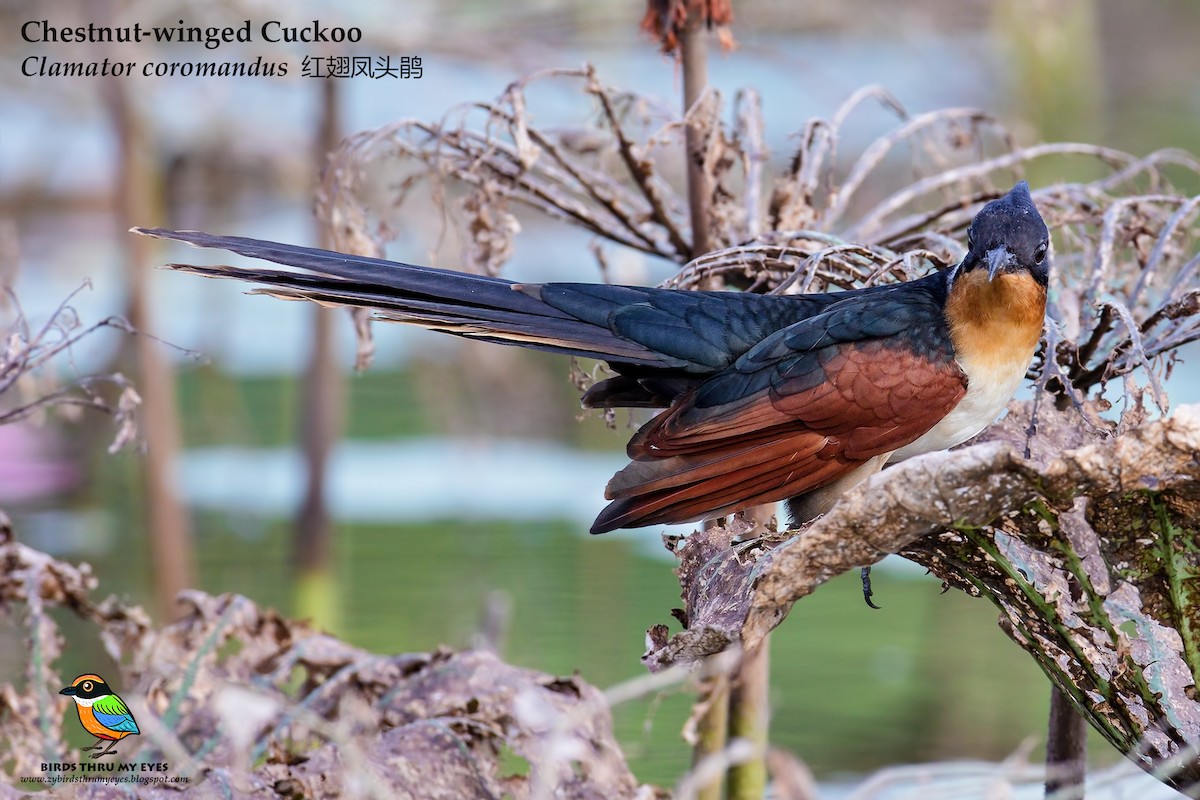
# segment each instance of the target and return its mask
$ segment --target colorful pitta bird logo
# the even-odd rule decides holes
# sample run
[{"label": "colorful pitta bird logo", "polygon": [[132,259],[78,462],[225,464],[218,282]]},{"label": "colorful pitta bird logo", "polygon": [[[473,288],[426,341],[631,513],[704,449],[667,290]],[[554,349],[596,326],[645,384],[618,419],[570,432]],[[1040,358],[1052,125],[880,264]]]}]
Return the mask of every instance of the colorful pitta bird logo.
[{"label": "colorful pitta bird logo", "polygon": [[110,688],[100,676],[93,674],[84,674],[76,678],[71,685],[60,690],[60,694],[70,696],[75,702],[79,720],[86,731],[99,739],[94,745],[82,749],[83,751],[98,750],[107,742],[107,749],[91,754],[92,760],[113,753],[115,744],[126,736],[140,734],[139,729],[133,716],[125,702]]}]

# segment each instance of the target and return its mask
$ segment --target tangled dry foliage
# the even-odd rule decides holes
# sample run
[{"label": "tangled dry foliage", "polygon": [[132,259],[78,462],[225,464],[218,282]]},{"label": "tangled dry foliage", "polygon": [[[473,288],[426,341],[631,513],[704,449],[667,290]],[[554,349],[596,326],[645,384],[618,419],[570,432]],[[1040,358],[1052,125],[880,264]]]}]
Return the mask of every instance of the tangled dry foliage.
[{"label": "tangled dry foliage", "polygon": [[[143,610],[111,598],[96,602],[97,580],[88,566],[65,563],[16,541],[6,518],[0,512],[0,615],[20,622],[27,651],[22,685],[0,684],[0,724],[6,748],[0,755],[0,800],[26,796],[21,778],[65,779],[84,774],[45,766],[86,762],[86,754],[69,748],[62,720],[74,717],[67,700],[55,692],[71,679],[54,668],[65,646],[60,627],[65,612],[95,634],[121,674],[101,670],[131,707],[142,733],[119,744],[117,758],[141,777],[141,765],[166,764],[171,783],[58,783],[47,796],[90,799],[115,797],[360,798],[420,797],[435,800],[576,798],[646,800],[668,796],[668,792],[635,782],[611,734],[610,708],[676,686],[691,672],[680,667],[629,681],[601,692],[576,677],[558,677],[512,667],[487,651],[449,651],[385,656],[365,652],[234,595],[212,596],[192,590],[180,598],[188,612],[164,628],[155,628]],[[924,787],[935,776],[977,794],[1041,782],[1043,770],[1028,763],[1028,746],[1000,764],[929,765],[886,769],[871,777],[854,794],[861,799],[890,796],[897,787]],[[812,800],[818,794],[808,769],[787,752],[771,748],[767,758],[777,798]],[[755,756],[749,742],[735,742],[682,776],[669,797],[692,798],[732,763]],[[1092,775],[1088,785],[1120,787],[1128,774],[1116,768]],[[736,653],[726,653],[707,662],[713,672],[727,671],[736,663]]]},{"label": "tangled dry foliage", "polygon": [[108,452],[114,452],[137,439],[136,413],[142,401],[132,384],[120,373],[64,378],[64,362],[71,367],[72,347],[103,329],[114,329],[131,335],[137,332],[121,317],[110,317],[91,325],[83,325],[71,303],[78,290],[65,299],[39,327],[32,326],[12,289],[0,286],[0,387],[0,426],[42,416],[52,409],[72,418],[85,409],[112,415],[116,425],[116,433]]},{"label": "tangled dry foliage", "polygon": [[[980,206],[1030,174],[1087,176],[1037,188],[1033,195],[1054,237],[1054,267],[1045,339],[1030,373],[1035,399],[1015,407],[1004,423],[955,452],[931,455],[888,469],[805,529],[756,536],[740,521],[669,543],[679,557],[684,629],[672,636],[665,625],[654,627],[644,662],[653,670],[752,645],[783,619],[793,603],[833,576],[897,552],[926,565],[950,585],[990,598],[1000,609],[1003,626],[1114,746],[1182,789],[1200,780],[1200,709],[1194,700],[1199,622],[1192,601],[1200,488],[1200,414],[1194,406],[1170,412],[1164,385],[1179,347],[1200,337],[1199,199],[1174,187],[1200,177],[1200,162],[1183,151],[1161,150],[1142,157],[1095,145],[1060,142],[1018,148],[997,118],[976,109],[956,108],[909,116],[893,98],[875,86],[856,93],[831,118],[809,120],[786,170],[769,182],[759,98],[750,90],[737,95],[728,124],[719,95],[709,92],[682,122],[647,98],[604,86],[591,68],[546,72],[513,84],[495,101],[462,108],[437,125],[410,119],[349,138],[335,155],[326,176],[320,211],[343,244],[379,249],[388,224],[370,209],[392,209],[424,177],[444,200],[448,181],[467,187],[458,204],[473,235],[472,267],[495,274],[512,251],[516,203],[565,221],[598,237],[681,265],[668,285],[683,288],[737,288],[759,292],[820,291],[908,279],[958,260],[969,222]],[[674,187],[682,124],[698,126],[700,145],[686,156],[704,165],[714,253],[693,253],[684,199]],[[599,124],[585,129],[539,129],[525,103],[531,83],[575,83],[591,101]],[[848,159],[838,153],[848,124],[867,100],[879,101],[899,117],[896,126]],[[886,190],[899,173],[916,177],[898,189]],[[423,166],[399,175],[398,163]],[[603,274],[604,252],[593,247]]]},{"label": "tangled dry foliage", "polygon": [[[71,679],[54,670],[63,644],[52,610],[68,609],[96,630],[106,651],[121,668],[122,694],[139,723],[142,735],[122,741],[121,760],[132,763],[168,763],[170,775],[190,778],[190,783],[139,785],[136,797],[446,798],[651,798],[656,792],[635,782],[612,735],[609,706],[622,697],[604,694],[576,677],[556,677],[507,665],[487,651],[465,651],[383,656],[366,652],[257,606],[245,597],[187,592],[180,599],[187,611],[178,621],[156,630],[143,610],[110,598],[97,604],[91,596],[98,583],[88,568],[64,563],[15,541],[6,519],[0,514],[0,611],[22,621],[29,650],[24,686],[0,685],[0,727],[4,732],[3,772],[9,776],[56,776],[39,765],[83,760],[67,750],[63,734],[64,702],[55,691]],[[120,785],[72,784],[59,787],[56,796],[97,798],[132,795]],[[22,796],[12,787],[0,786],[0,797]]]}]

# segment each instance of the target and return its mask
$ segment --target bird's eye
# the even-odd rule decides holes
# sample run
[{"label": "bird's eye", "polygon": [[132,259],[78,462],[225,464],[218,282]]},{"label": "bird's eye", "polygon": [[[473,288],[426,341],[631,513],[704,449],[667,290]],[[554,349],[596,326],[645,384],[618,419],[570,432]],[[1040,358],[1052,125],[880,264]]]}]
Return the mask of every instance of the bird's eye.
[{"label": "bird's eye", "polygon": [[92,683],[89,681],[85,681],[82,686],[84,691],[90,691],[92,687]]},{"label": "bird's eye", "polygon": [[1042,242],[1035,251],[1034,255],[1035,263],[1039,265],[1042,264],[1047,253],[1047,244]]}]

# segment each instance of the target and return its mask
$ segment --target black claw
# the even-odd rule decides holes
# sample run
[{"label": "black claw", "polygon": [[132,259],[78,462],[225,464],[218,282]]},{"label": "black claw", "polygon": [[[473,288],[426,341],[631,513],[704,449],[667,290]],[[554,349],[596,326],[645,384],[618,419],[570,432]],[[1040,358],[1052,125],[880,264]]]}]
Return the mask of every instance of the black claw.
[{"label": "black claw", "polygon": [[877,610],[882,609],[872,601],[873,593],[870,575],[871,567],[861,567],[861,575],[863,596],[864,600],[868,607]]}]

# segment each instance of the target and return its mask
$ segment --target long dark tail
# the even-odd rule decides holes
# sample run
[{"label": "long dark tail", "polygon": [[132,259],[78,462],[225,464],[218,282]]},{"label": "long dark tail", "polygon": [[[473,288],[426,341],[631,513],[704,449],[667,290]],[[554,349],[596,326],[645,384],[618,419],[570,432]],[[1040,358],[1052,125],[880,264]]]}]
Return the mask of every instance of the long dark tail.
[{"label": "long dark tail", "polygon": [[673,368],[687,367],[689,361],[659,352],[621,335],[603,324],[606,309],[621,306],[621,287],[578,286],[588,312],[581,317],[542,301],[540,286],[514,283],[508,280],[248,238],[154,228],[132,228],[133,232],[159,238],[180,241],[204,248],[215,248],[306,270],[316,275],[281,270],[169,264],[168,268],[213,277],[240,279],[263,287],[255,291],[286,299],[305,299],[328,305],[371,308],[380,319],[402,322],[472,338],[634,365]]}]

